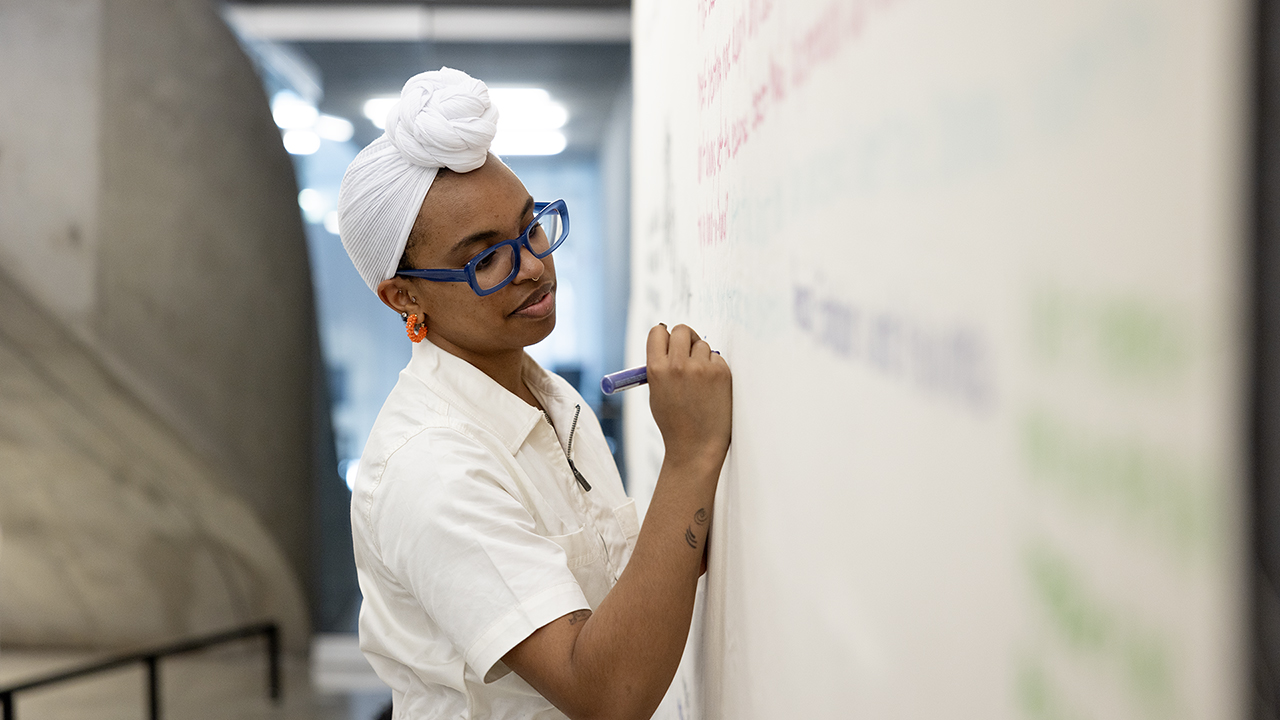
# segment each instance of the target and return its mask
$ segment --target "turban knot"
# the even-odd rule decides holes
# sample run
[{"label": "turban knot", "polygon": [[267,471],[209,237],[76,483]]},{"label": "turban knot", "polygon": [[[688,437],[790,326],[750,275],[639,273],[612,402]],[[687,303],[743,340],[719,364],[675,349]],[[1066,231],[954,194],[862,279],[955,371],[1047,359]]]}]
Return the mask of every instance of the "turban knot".
[{"label": "turban knot", "polygon": [[439,71],[422,73],[410,79],[403,88],[399,102],[389,111],[386,122],[386,136],[406,159],[415,164],[427,167],[446,167],[457,172],[468,172],[482,166],[497,129],[498,111],[490,102],[486,85],[458,70],[443,68]]}]

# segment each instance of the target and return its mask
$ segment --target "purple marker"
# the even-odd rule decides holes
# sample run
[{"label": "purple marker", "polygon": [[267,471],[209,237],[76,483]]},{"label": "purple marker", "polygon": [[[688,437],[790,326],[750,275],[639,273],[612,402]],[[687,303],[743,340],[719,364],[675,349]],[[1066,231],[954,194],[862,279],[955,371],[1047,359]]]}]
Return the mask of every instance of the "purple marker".
[{"label": "purple marker", "polygon": [[[601,378],[601,392],[606,395],[611,395],[617,392],[642,385],[647,383],[647,369],[645,365],[605,375]],[[713,354],[720,355],[719,351],[712,350]]]},{"label": "purple marker", "polygon": [[645,366],[628,369],[605,375],[601,381],[601,389],[603,394],[608,395],[647,383],[647,370]]}]

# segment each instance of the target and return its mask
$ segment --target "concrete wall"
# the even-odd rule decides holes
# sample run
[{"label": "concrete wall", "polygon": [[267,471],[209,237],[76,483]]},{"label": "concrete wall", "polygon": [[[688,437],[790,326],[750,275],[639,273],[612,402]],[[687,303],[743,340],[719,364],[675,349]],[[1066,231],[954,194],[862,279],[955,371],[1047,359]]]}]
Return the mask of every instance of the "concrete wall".
[{"label": "concrete wall", "polygon": [[224,628],[259,619],[274,618],[284,622],[286,638],[295,647],[307,638],[305,605],[294,570],[248,502],[226,490],[217,472],[98,361],[98,352],[58,329],[58,320],[42,310],[7,277],[0,273],[0,477],[0,526],[5,538],[0,553],[0,642],[6,645],[73,646],[124,646]]},{"label": "concrete wall", "polygon": [[[314,318],[304,238],[296,203],[296,183],[257,77],[210,3],[198,0],[11,0],[0,5],[0,263],[9,289],[2,312],[16,316],[8,297],[28,297],[25,314],[51,335],[66,334],[69,345],[47,355],[30,353],[31,333],[4,337],[4,350],[27,361],[0,366],[6,422],[42,427],[36,435],[6,434],[0,476],[0,526],[6,537],[0,561],[0,640],[7,643],[118,643],[171,634],[272,610],[297,629],[307,624],[301,589],[308,583],[312,537]],[[39,379],[41,365],[65,353],[98,370],[83,390],[91,400],[43,416],[41,399],[63,391]],[[103,616],[91,623],[71,621],[56,600],[66,588],[34,579],[31,568],[43,566],[55,575],[99,578],[78,591],[81,617]],[[168,503],[187,529],[173,535],[142,501]],[[84,432],[117,449],[130,470],[85,449]],[[80,521],[67,523],[66,505],[35,500],[55,485]],[[174,606],[160,623],[139,596]],[[122,484],[113,492],[92,490],[103,476]],[[141,572],[111,578],[102,566]],[[135,487],[141,505],[131,506],[125,487]]]}]

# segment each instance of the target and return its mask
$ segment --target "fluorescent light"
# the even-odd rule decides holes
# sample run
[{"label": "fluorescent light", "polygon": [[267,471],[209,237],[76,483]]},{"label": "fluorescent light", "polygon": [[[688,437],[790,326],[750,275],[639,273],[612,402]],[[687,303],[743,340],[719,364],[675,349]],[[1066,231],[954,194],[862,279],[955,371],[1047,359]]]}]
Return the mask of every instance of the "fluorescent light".
[{"label": "fluorescent light", "polygon": [[510,130],[500,129],[491,146],[491,151],[498,155],[554,155],[563,151],[568,143],[564,134],[556,130]]},{"label": "fluorescent light", "polygon": [[341,142],[345,142],[351,139],[354,129],[349,121],[340,117],[319,113],[314,105],[288,90],[283,90],[272,96],[271,107],[274,121],[282,129],[286,130],[284,141],[287,151],[293,154],[312,154],[319,149],[320,138]]},{"label": "fluorescent light", "polygon": [[311,128],[317,120],[318,112],[314,106],[291,91],[284,90],[276,93],[271,102],[271,107],[274,120],[278,127],[286,130]]},{"label": "fluorescent light", "polygon": [[309,155],[314,153],[319,149],[321,141],[319,136],[311,130],[295,129],[286,131],[283,136],[283,143],[288,153],[296,155]]},{"label": "fluorescent light", "polygon": [[338,214],[336,210],[332,210],[325,214],[323,221],[323,225],[327,231],[335,235],[339,235]]},{"label": "fluorescent light", "polygon": [[385,130],[386,118],[392,107],[399,100],[399,96],[385,96],[368,99],[363,107],[363,114],[379,129]]},{"label": "fluorescent light", "polygon": [[351,122],[343,118],[322,113],[316,120],[314,130],[321,138],[337,142],[346,142],[353,136],[354,128]]},{"label": "fluorescent light", "polygon": [[560,128],[567,122],[568,113],[564,106],[552,101],[548,92],[541,88],[489,88],[490,99],[499,111],[499,129],[522,130],[551,130]]},{"label": "fluorescent light", "polygon": [[308,222],[313,223],[321,222],[328,207],[325,197],[321,192],[313,188],[305,188],[298,194],[298,203]]},{"label": "fluorescent light", "polygon": [[501,107],[505,107],[504,103],[512,105],[522,104],[527,105],[536,105],[550,102],[550,95],[545,89],[533,87],[492,87],[488,89],[491,100]]},{"label": "fluorescent light", "polygon": [[551,100],[550,94],[543,88],[499,88],[489,89],[490,98],[499,111],[498,131],[491,148],[494,153],[500,155],[554,155],[563,151],[567,143],[565,136],[556,129],[563,127],[568,118],[568,113],[564,106]]}]

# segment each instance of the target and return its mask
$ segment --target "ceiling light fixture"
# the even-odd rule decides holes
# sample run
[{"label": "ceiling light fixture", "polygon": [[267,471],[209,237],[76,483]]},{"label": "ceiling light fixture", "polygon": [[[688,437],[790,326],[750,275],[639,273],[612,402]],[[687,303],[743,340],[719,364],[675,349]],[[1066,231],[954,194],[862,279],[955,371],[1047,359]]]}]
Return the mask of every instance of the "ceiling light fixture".
[{"label": "ceiling light fixture", "polygon": [[284,130],[283,141],[287,152],[297,155],[308,155],[316,152],[320,149],[321,138],[338,142],[350,141],[354,133],[354,126],[347,119],[327,114],[320,114],[315,106],[288,89],[275,93],[271,100],[271,109],[274,121],[280,129]]},{"label": "ceiling light fixture", "polygon": [[491,146],[491,151],[498,155],[556,155],[563,151],[567,145],[567,140],[564,134],[555,130],[510,130],[500,129]]},{"label": "ceiling light fixture", "polygon": [[354,133],[354,127],[352,123],[344,118],[321,113],[314,123],[314,130],[321,138],[337,142],[345,142],[350,140]]},{"label": "ceiling light fixture", "polygon": [[271,107],[273,118],[278,127],[286,130],[311,128],[318,119],[319,114],[315,106],[288,90],[283,90],[274,95],[271,102]]},{"label": "ceiling light fixture", "polygon": [[320,223],[329,207],[323,194],[319,190],[312,188],[304,188],[298,194],[298,203],[309,223]]},{"label": "ceiling light fixture", "polygon": [[323,220],[323,227],[329,232],[335,235],[340,235],[340,230],[338,222],[338,214],[336,210],[331,210],[325,214]]},{"label": "ceiling light fixture", "polygon": [[564,106],[551,100],[550,94],[543,88],[506,88],[501,87],[489,89],[490,99],[500,112],[499,124],[501,129],[508,128],[512,130],[552,130],[560,128],[567,122],[568,113]]},{"label": "ceiling light fixture", "polygon": [[385,123],[387,115],[393,105],[399,100],[399,96],[381,96],[372,98],[366,101],[363,107],[363,113],[372,123],[376,127],[381,130],[385,130]]},{"label": "ceiling light fixture", "polygon": [[563,151],[567,145],[567,139],[560,130],[568,121],[568,110],[561,104],[553,101],[549,92],[543,88],[529,87],[497,87],[489,89],[490,98],[499,111],[498,131],[490,150],[499,155],[554,155]]},{"label": "ceiling light fixture", "polygon": [[285,132],[283,136],[283,143],[287,152],[294,155],[308,155],[313,154],[319,150],[321,141],[320,137],[313,131],[302,129],[292,129]]}]

